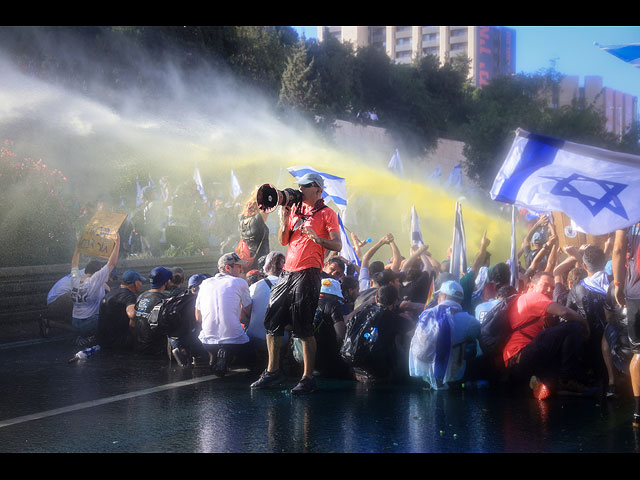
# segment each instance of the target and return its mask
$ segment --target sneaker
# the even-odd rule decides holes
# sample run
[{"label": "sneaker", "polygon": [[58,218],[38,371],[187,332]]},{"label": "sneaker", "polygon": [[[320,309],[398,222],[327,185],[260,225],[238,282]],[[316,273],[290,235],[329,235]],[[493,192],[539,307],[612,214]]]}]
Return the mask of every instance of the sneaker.
[{"label": "sneaker", "polygon": [[296,386],[291,390],[291,394],[307,394],[311,393],[315,391],[317,387],[316,381],[314,377],[307,377],[303,376]]},{"label": "sneaker", "polygon": [[606,393],[606,398],[610,398],[614,399],[618,397],[616,386],[615,384],[613,385],[608,385]]},{"label": "sneaker", "polygon": [[632,427],[635,429],[640,429],[640,414],[634,413],[632,419]]},{"label": "sneaker", "polygon": [[181,367],[185,367],[190,365],[189,358],[185,351],[180,349],[181,348],[176,348],[172,350],[172,355],[173,357],[180,366]]},{"label": "sneaker", "polygon": [[551,396],[551,391],[549,387],[545,384],[536,376],[532,376],[530,379],[529,386],[532,389],[534,398],[541,400],[545,399]]},{"label": "sneaker", "polygon": [[224,377],[226,374],[228,369],[227,360],[227,354],[226,349],[220,348],[217,353],[216,363],[212,366],[212,370],[214,374],[220,377]]},{"label": "sneaker", "polygon": [[598,389],[597,386],[590,387],[575,380],[570,380],[566,381],[561,381],[558,388],[558,395],[583,396],[591,396],[596,393]]},{"label": "sneaker", "polygon": [[280,385],[284,380],[284,376],[280,370],[273,372],[269,372],[265,369],[260,376],[258,380],[251,384],[251,389],[258,389],[274,387]]}]

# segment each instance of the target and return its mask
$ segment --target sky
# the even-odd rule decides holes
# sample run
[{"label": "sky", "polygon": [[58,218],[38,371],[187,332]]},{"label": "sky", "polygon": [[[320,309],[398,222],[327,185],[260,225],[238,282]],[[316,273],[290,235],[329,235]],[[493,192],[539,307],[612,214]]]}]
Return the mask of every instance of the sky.
[{"label": "sky", "polygon": [[[516,31],[516,73],[534,73],[550,67],[555,63],[555,69],[563,75],[579,77],[579,85],[583,86],[585,76],[603,76],[603,85],[640,98],[640,69],[630,65],[594,45],[594,42],[602,46],[635,43],[640,43],[640,26],[508,26]],[[299,34],[304,33],[307,38],[317,38],[317,26],[295,26]]]}]

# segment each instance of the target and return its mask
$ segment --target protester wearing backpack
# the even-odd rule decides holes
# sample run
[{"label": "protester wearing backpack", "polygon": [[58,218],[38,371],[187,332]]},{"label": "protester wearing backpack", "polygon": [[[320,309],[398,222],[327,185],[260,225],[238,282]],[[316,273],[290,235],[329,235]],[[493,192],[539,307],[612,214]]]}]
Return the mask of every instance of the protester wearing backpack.
[{"label": "protester wearing backpack", "polygon": [[363,306],[348,322],[344,340],[340,353],[344,361],[353,368],[356,380],[367,383],[372,382],[391,381],[401,379],[406,375],[408,345],[408,336],[415,326],[406,316],[400,314],[397,306],[399,301],[397,288],[391,284],[378,288],[375,303]]},{"label": "protester wearing backpack", "polygon": [[167,284],[172,276],[172,272],[164,267],[160,266],[154,268],[149,275],[151,286],[149,290],[139,295],[135,307],[135,350],[139,353],[154,355],[159,354],[166,354],[167,344],[167,338],[166,331],[158,327],[158,322],[157,317],[163,300],[167,298],[164,292]]},{"label": "protester wearing backpack", "polygon": [[188,281],[188,287],[165,301],[159,316],[159,323],[166,331],[172,356],[182,368],[191,365],[194,358],[208,357],[208,353],[204,349],[198,337],[200,330],[200,326],[195,317],[195,304],[200,284],[210,276],[202,274],[197,274],[190,277]]},{"label": "protester wearing backpack", "polygon": [[434,390],[448,389],[449,385],[464,380],[467,367],[467,345],[474,346],[480,332],[480,323],[474,317],[463,310],[461,304],[464,299],[464,290],[458,282],[451,280],[443,283],[438,291],[433,293],[437,298],[437,305],[424,311],[420,316],[412,339],[409,354],[409,375],[421,378]]}]

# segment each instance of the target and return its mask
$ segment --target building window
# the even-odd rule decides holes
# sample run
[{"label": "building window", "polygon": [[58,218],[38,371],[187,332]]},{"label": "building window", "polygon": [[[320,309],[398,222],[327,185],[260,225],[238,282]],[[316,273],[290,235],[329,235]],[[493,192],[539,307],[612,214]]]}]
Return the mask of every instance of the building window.
[{"label": "building window", "polygon": [[406,59],[411,57],[411,52],[409,51],[403,51],[401,52],[397,52],[395,57],[397,58],[395,59]]},{"label": "building window", "polygon": [[439,47],[430,47],[428,48],[423,48],[422,52],[423,54],[423,56],[433,55],[438,56],[439,54]]},{"label": "building window", "polygon": [[427,34],[423,35],[423,41],[435,41],[439,40],[439,33],[429,33],[431,34]]},{"label": "building window", "polygon": [[396,46],[410,46],[411,44],[411,37],[406,37],[404,38],[397,38],[396,41]]},{"label": "building window", "polygon": [[403,32],[408,31],[410,30],[410,26],[397,26],[396,28],[396,32]]},{"label": "building window", "polygon": [[465,29],[456,29],[450,31],[450,37],[458,37],[463,36],[467,34],[467,30]]}]

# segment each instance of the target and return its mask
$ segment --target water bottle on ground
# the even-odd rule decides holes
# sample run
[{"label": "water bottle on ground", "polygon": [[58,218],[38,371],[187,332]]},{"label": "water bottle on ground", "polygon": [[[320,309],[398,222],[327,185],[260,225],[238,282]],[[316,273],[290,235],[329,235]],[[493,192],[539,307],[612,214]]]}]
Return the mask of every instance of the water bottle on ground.
[{"label": "water bottle on ground", "polygon": [[93,355],[99,351],[100,349],[100,345],[94,345],[94,346],[86,348],[76,353],[74,357],[71,358],[68,362],[68,363],[72,363],[82,359],[85,359]]}]

